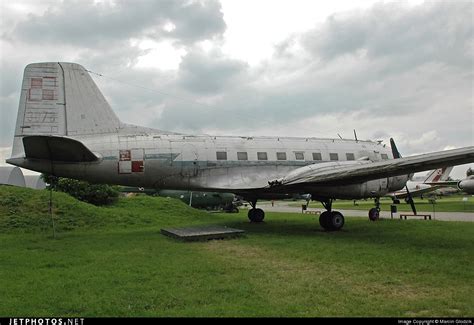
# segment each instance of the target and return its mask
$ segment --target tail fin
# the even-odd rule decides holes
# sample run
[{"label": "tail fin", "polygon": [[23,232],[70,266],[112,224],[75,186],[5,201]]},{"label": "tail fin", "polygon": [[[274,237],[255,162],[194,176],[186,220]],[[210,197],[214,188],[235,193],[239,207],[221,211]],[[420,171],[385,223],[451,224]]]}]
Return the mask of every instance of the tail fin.
[{"label": "tail fin", "polygon": [[72,63],[62,63],[51,62],[47,63],[36,63],[28,65],[24,71],[19,107],[13,145],[12,157],[24,156],[24,150],[22,140],[24,136],[36,135],[45,136],[67,136],[72,137],[82,135],[87,135],[117,132],[121,123],[92,79],[87,71],[80,65]]},{"label": "tail fin", "polygon": [[432,171],[424,181],[424,183],[435,183],[441,181],[446,181],[448,178],[453,168],[451,165],[450,167],[446,167],[437,169]]}]

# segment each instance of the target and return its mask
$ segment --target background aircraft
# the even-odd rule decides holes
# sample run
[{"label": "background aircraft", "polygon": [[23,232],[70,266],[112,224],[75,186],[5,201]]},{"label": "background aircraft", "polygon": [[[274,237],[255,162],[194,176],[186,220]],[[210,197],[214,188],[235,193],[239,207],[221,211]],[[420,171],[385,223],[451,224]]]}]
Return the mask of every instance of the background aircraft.
[{"label": "background aircraft", "polygon": [[[466,193],[470,194],[474,194],[474,174],[471,168],[469,168],[466,173],[466,178],[463,179],[458,181],[446,181],[438,183],[435,183],[444,186],[451,186],[456,187],[460,190]],[[431,182],[427,184],[434,184]]]},{"label": "background aircraft", "polygon": [[448,179],[453,167],[451,166],[437,169],[427,174],[429,175],[423,177],[413,178],[407,181],[406,188],[402,189],[399,191],[389,193],[385,196],[391,197],[395,203],[400,203],[398,199],[403,199],[408,197],[410,195],[413,197],[423,197],[423,194],[429,193],[441,187],[442,187],[442,183]]},{"label": "background aircraft", "polygon": [[169,190],[151,189],[135,187],[122,187],[120,191],[127,193],[144,193],[150,195],[154,195],[178,199],[192,207],[200,209],[215,210],[221,210],[228,212],[239,212],[238,207],[241,203],[240,199],[235,195],[231,193],[211,192],[199,192],[175,190]]},{"label": "background aircraft", "polygon": [[264,211],[256,207],[258,199],[279,199],[294,194],[311,194],[312,199],[320,201],[327,210],[320,215],[319,224],[327,230],[340,230],[344,224],[344,217],[340,212],[331,210],[333,199],[376,198],[376,206],[369,211],[370,217],[379,216],[379,197],[405,187],[410,173],[437,168],[474,162],[474,146],[401,158],[392,139],[390,147],[379,142],[338,139],[276,137],[202,136],[180,134],[122,123],[116,116],[86,70],[78,64],[60,62],[32,63],[25,68],[11,158],[6,162],[25,168],[58,176],[87,180],[92,182],[151,188],[197,191],[231,192],[241,196],[252,205],[247,215],[252,222],[261,222],[264,218]]}]

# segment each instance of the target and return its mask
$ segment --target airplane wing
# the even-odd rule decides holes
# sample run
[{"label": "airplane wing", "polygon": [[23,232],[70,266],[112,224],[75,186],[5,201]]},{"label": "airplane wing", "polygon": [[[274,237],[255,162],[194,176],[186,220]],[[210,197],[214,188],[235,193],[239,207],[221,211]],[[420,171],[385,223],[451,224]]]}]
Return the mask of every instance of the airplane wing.
[{"label": "airplane wing", "polygon": [[[410,194],[412,197],[419,196],[422,194],[428,193],[436,190],[442,187],[443,186],[438,186],[436,182],[435,184],[437,185],[433,185],[432,186],[427,188],[421,189],[410,190]],[[408,197],[408,193],[405,191],[400,191],[398,192],[388,193],[387,196],[394,197],[398,199],[403,199],[407,197]]]},{"label": "airplane wing", "polygon": [[437,182],[426,182],[425,184],[437,186],[441,187],[444,186],[457,186],[459,182],[460,181],[439,181]]},{"label": "airplane wing", "polygon": [[474,162],[474,146],[463,148],[430,153],[395,159],[376,162],[358,161],[352,162],[348,164],[329,165],[324,168],[319,164],[314,164],[298,168],[282,178],[270,180],[267,188],[298,187],[302,186],[335,185],[350,184],[388,177],[408,174],[437,168],[457,165]]}]

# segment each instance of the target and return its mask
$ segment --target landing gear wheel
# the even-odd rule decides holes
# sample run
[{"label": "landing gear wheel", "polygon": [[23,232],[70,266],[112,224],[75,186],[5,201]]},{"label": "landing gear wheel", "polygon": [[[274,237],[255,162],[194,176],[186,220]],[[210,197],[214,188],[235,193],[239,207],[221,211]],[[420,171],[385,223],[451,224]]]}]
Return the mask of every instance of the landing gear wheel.
[{"label": "landing gear wheel", "polygon": [[320,224],[325,230],[330,231],[336,231],[341,230],[343,226],[345,221],[343,216],[340,212],[336,211],[324,211],[320,216],[319,220]]},{"label": "landing gear wheel", "polygon": [[329,224],[332,231],[337,231],[341,229],[342,229],[343,226],[345,221],[343,216],[340,212],[336,211],[331,212],[331,216]]},{"label": "landing gear wheel", "polygon": [[265,215],[263,210],[258,208],[253,208],[248,211],[248,217],[251,222],[262,222],[264,219]]},{"label": "landing gear wheel", "polygon": [[328,230],[329,226],[329,220],[331,217],[331,212],[327,211],[325,211],[321,213],[319,218],[319,222],[322,228]]},{"label": "landing gear wheel", "polygon": [[379,210],[376,208],[372,208],[369,210],[368,217],[369,215],[369,220],[374,221],[378,220],[379,218]]}]

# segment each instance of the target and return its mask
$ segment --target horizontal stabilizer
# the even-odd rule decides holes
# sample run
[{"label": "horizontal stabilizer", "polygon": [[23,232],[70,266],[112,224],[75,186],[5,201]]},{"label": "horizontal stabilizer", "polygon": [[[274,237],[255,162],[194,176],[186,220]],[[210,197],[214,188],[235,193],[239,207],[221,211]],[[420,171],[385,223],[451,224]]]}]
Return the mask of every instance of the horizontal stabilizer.
[{"label": "horizontal stabilizer", "polygon": [[91,152],[85,145],[78,141],[69,138],[54,136],[27,136],[23,138],[23,142],[26,158],[31,159],[40,159],[61,162],[90,162],[97,161],[98,157]]}]

